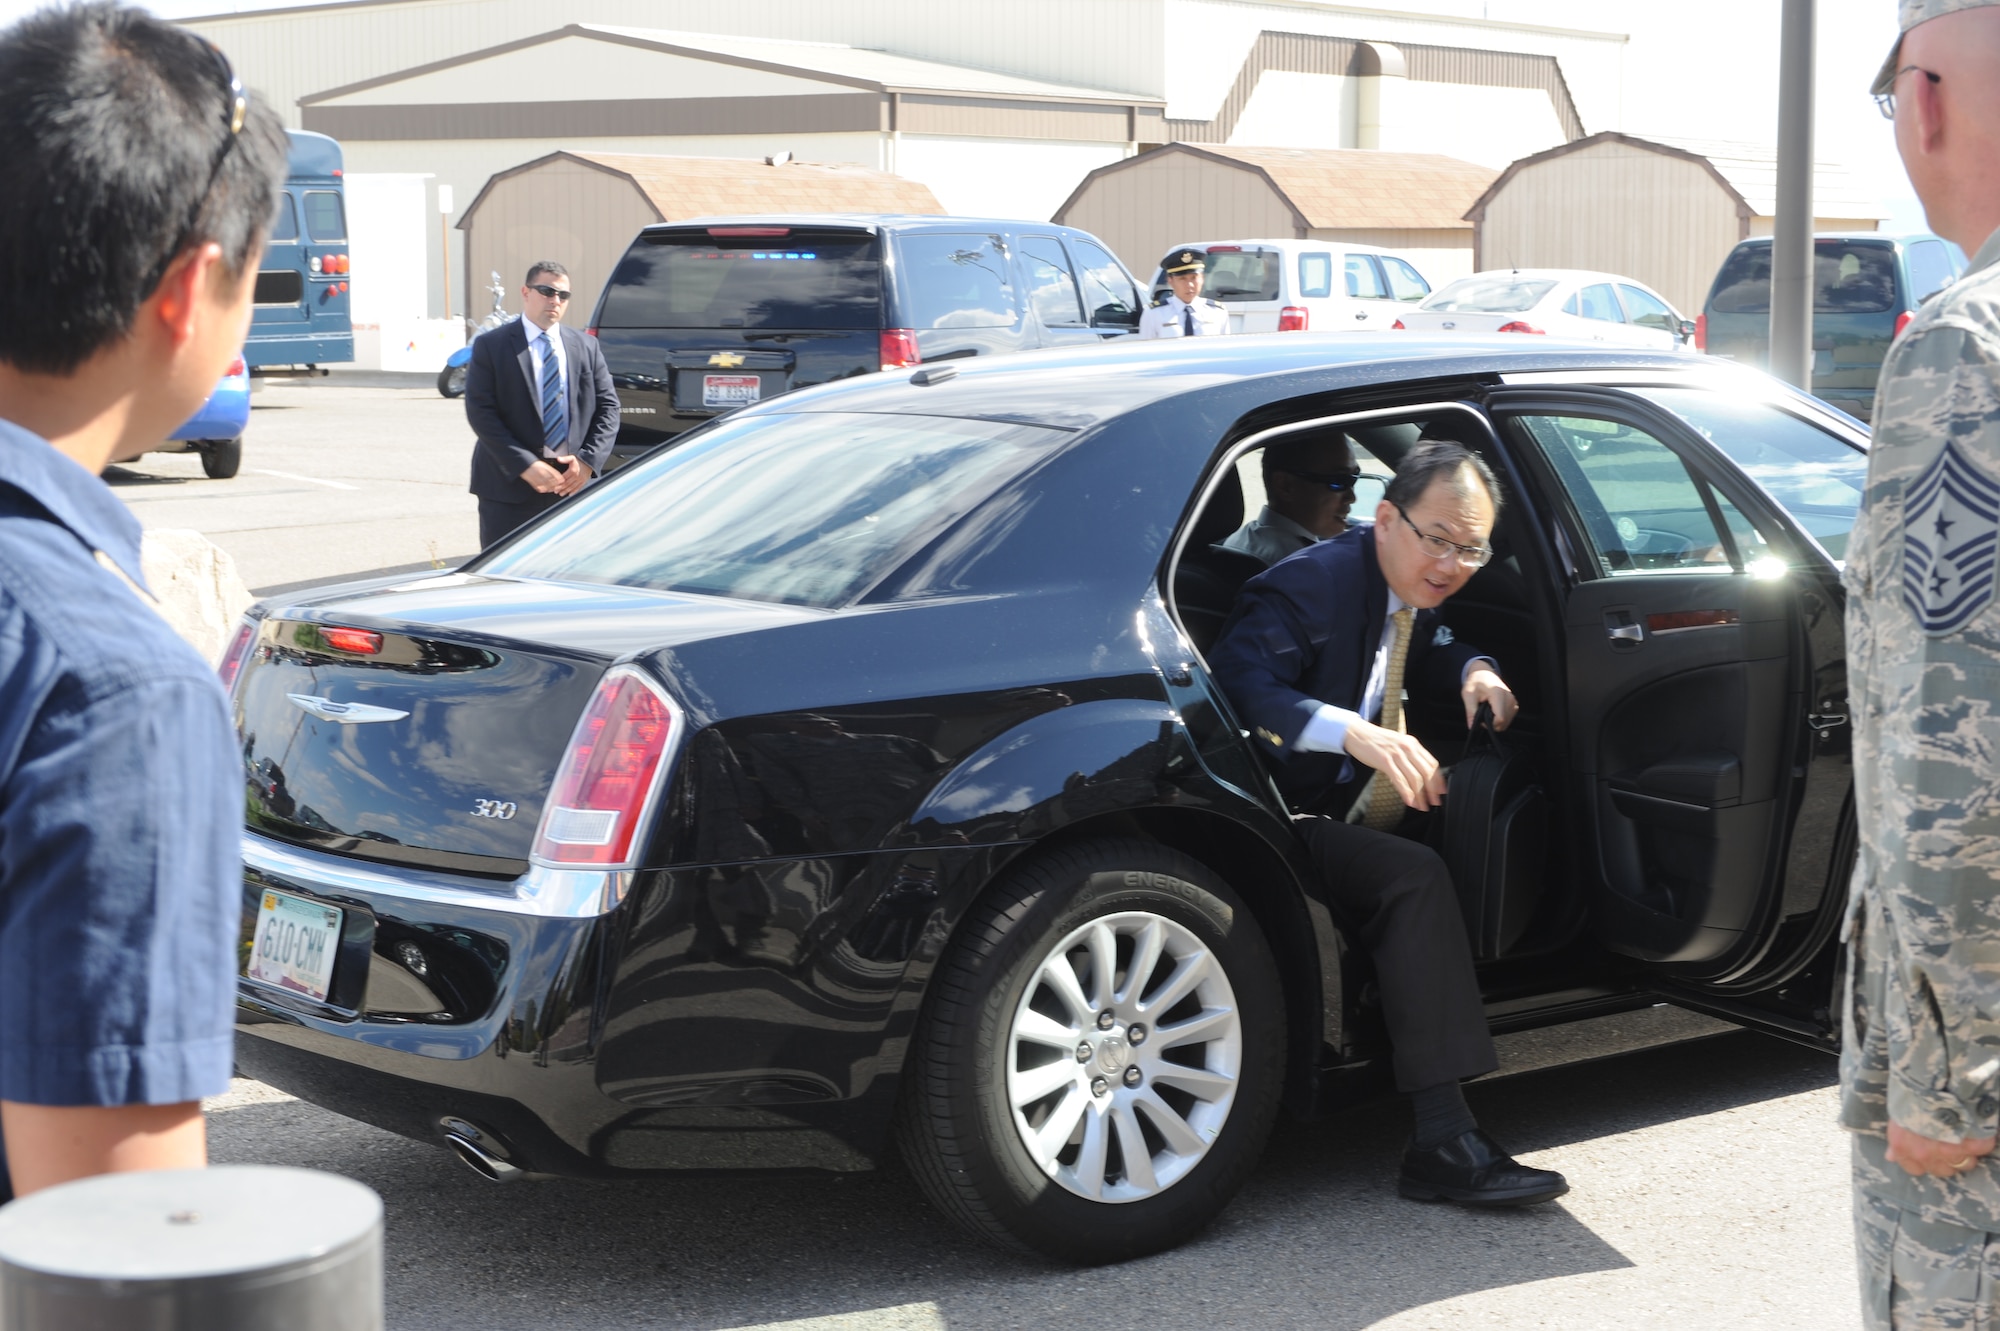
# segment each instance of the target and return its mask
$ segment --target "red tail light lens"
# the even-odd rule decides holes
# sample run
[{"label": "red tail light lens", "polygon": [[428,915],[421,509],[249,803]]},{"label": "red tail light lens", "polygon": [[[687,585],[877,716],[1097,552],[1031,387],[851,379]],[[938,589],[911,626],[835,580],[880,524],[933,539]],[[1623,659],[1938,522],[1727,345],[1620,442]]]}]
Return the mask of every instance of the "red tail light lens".
[{"label": "red tail light lens", "polygon": [[324,644],[337,650],[366,655],[374,655],[380,652],[383,640],[382,634],[376,631],[354,628],[335,627],[318,629],[318,635]]},{"label": "red tail light lens", "polygon": [[1514,333],[1543,335],[1545,331],[1524,321],[1516,320],[1503,325],[1495,331],[1502,333]]},{"label": "red tail light lens", "polygon": [[1396,319],[1392,325],[1392,330],[1403,331],[1407,331],[1406,326],[1400,319]]},{"label": "red tail light lens", "polygon": [[225,373],[225,377],[238,377],[244,375],[247,369],[246,363],[243,357],[239,356],[231,361]]},{"label": "red tail light lens", "polygon": [[890,370],[918,364],[920,360],[915,331],[906,329],[884,329],[880,335],[880,365],[882,370]]},{"label": "red tail light lens", "polygon": [[714,237],[774,238],[790,236],[791,228],[786,226],[769,227],[747,226],[706,227],[707,234]]},{"label": "red tail light lens", "polygon": [[1892,338],[1899,337],[1913,319],[1913,312],[1905,311],[1899,314],[1895,323]]},{"label": "red tail light lens", "polygon": [[598,337],[598,328],[594,326],[585,328],[586,334],[594,338]]},{"label": "red tail light lens", "polygon": [[537,837],[534,857],[550,863],[617,867],[629,861],[638,831],[652,803],[676,720],[673,706],[641,673],[626,666],[608,671],[578,723],[555,780]]},{"label": "red tail light lens", "polygon": [[1694,345],[1696,350],[1702,352],[1707,352],[1707,315],[1703,313],[1697,316],[1695,323]]},{"label": "red tail light lens", "polygon": [[258,632],[257,621],[245,619],[228,645],[218,666],[218,675],[225,692],[231,691],[254,645]]},{"label": "red tail light lens", "polygon": [[1280,309],[1277,331],[1308,331],[1310,317],[1308,307],[1286,306]]}]

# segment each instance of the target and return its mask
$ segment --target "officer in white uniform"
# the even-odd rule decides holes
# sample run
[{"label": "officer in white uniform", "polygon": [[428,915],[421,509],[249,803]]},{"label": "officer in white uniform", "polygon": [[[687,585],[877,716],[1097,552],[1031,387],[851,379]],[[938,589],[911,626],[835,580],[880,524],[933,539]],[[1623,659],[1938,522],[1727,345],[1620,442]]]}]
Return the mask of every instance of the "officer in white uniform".
[{"label": "officer in white uniform", "polygon": [[1144,338],[1167,338],[1227,335],[1230,330],[1227,312],[1221,303],[1200,296],[1205,276],[1204,255],[1193,248],[1181,248],[1167,256],[1161,265],[1172,292],[1161,303],[1143,312],[1137,336]]}]

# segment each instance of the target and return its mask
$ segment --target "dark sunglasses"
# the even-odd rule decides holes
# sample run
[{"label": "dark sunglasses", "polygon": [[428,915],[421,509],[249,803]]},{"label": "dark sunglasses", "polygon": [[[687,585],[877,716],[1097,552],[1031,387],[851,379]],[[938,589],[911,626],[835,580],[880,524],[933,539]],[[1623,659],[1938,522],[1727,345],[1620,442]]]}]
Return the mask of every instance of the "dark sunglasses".
[{"label": "dark sunglasses", "polygon": [[202,45],[206,47],[226,89],[224,106],[228,135],[214,158],[205,187],[195,202],[179,235],[158,261],[145,289],[149,294],[163,277],[167,268],[184,248],[195,229],[219,178],[222,169],[237,142],[247,117],[248,103],[247,91],[222,50],[213,43],[203,40]]},{"label": "dark sunglasses", "polygon": [[1310,483],[1324,486],[1331,490],[1352,491],[1362,473],[1358,471],[1351,471],[1328,473],[1314,473],[1287,469],[1285,473]]},{"label": "dark sunglasses", "polygon": [[572,291],[565,289],[560,289],[544,284],[536,284],[529,287],[529,289],[538,293],[547,299],[565,301],[571,299]]}]

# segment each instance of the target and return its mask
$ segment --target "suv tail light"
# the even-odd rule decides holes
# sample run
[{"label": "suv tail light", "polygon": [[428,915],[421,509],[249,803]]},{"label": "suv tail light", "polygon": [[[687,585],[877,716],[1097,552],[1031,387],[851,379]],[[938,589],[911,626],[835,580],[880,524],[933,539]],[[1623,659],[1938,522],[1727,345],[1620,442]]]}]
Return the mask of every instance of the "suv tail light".
[{"label": "suv tail light", "polygon": [[1545,331],[1525,321],[1515,320],[1500,326],[1496,331],[1500,333],[1511,333],[1544,335]]},{"label": "suv tail light", "polygon": [[1894,325],[1892,339],[1899,337],[1912,320],[1915,312],[1905,311],[1898,315]]},{"label": "suv tail light", "polygon": [[240,355],[231,361],[225,372],[225,377],[239,377],[246,374],[247,366],[244,358]]},{"label": "suv tail light", "polygon": [[257,621],[246,618],[241,624],[223,654],[217,669],[224,692],[231,692],[244,664],[248,657],[257,637],[259,626]]},{"label": "suv tail light", "polygon": [[879,345],[881,369],[886,371],[920,363],[920,356],[914,330],[902,329],[886,329],[881,332]]},{"label": "suv tail light", "polygon": [[1300,306],[1286,306],[1280,309],[1277,328],[1278,332],[1293,331],[1307,331],[1309,326],[1309,308]]},{"label": "suv tail light", "polygon": [[1695,323],[1694,343],[1696,351],[1707,352],[1707,313],[1702,313],[1697,316]]},{"label": "suv tail light", "polygon": [[678,717],[671,703],[643,674],[631,667],[615,667],[605,675],[576,726],[554,782],[535,842],[534,857],[550,864],[624,867],[633,855],[637,833],[654,802]]}]

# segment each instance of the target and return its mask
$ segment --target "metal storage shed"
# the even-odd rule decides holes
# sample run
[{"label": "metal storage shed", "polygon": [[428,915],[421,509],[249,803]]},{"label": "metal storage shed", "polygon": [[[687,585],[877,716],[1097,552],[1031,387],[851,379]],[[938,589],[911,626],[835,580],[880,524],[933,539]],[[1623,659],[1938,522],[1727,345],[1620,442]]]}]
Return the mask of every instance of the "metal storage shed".
[{"label": "metal storage shed", "polygon": [[1495,170],[1441,155],[1350,149],[1268,148],[1172,143],[1089,173],[1052,220],[1091,231],[1109,244],[1136,274],[1148,274],[1169,246],[1198,239],[1286,237],[1373,245],[1411,253],[1434,284],[1472,271],[1473,232],[1464,212],[1496,178]]},{"label": "metal storage shed", "polygon": [[[1742,143],[1649,140],[1607,131],[1513,162],[1465,214],[1475,229],[1478,268],[1545,267],[1594,269],[1628,275],[1652,286],[1690,317],[1700,309],[1719,263],[1741,238],[1770,234],[1775,210],[1776,150]],[[1856,187],[1843,167],[1825,161],[1815,165],[1815,230],[1874,230],[1882,216],[1878,203]]]},{"label": "metal storage shed", "polygon": [[[461,217],[467,263],[465,292],[483,292],[491,271],[499,272],[511,306],[518,308],[518,290],[528,264],[546,258],[564,263],[571,275],[574,320],[587,318],[612,270],[640,227],[658,222],[723,214],[808,213],[862,213],[939,214],[944,211],[926,186],[881,171],[842,164],[812,164],[751,159],[629,155],[557,151],[492,176]],[[490,301],[481,294],[466,305],[476,319],[488,312]]]}]

